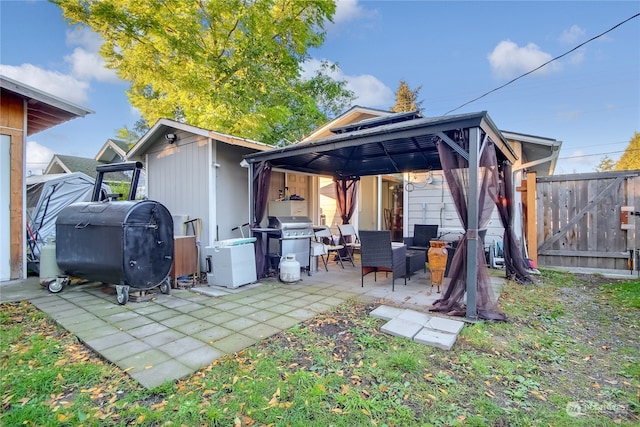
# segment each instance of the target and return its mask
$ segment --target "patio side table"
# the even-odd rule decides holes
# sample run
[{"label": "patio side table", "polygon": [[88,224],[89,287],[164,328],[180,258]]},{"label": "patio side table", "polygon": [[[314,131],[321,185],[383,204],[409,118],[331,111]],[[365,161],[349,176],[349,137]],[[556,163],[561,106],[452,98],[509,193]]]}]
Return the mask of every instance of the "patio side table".
[{"label": "patio side table", "polygon": [[426,272],[426,252],[422,250],[406,250],[406,264],[407,278],[410,279],[412,274],[422,269]]}]

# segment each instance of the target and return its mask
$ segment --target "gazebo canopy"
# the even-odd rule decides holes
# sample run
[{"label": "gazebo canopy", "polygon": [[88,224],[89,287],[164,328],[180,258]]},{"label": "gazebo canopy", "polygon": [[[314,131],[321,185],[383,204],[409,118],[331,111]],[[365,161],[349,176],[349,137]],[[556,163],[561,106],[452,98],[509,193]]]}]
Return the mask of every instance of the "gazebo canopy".
[{"label": "gazebo canopy", "polygon": [[397,173],[430,169],[437,170],[442,169],[436,143],[439,138],[468,159],[469,153],[461,149],[459,145],[452,140],[451,134],[464,129],[477,128],[495,144],[498,157],[498,161],[506,159],[513,163],[517,157],[487,113],[483,112],[431,118],[423,118],[417,113],[399,113],[367,120],[331,130],[336,135],[312,141],[297,143],[286,147],[248,155],[244,159],[251,164],[269,160],[272,167],[299,172],[330,176],[338,178]]},{"label": "gazebo canopy", "polygon": [[[508,202],[511,197],[499,198],[498,165],[509,171],[517,157],[487,113],[483,112],[424,119],[418,112],[392,114],[382,117],[369,119],[331,130],[335,135],[315,140],[302,142],[282,148],[247,155],[244,160],[251,165],[249,169],[252,192],[251,217],[258,225],[264,215],[270,170],[274,168],[298,172],[330,176],[342,183],[344,200],[348,199],[346,182],[363,176],[389,174],[432,169],[443,170],[466,231],[452,261],[451,280],[443,299],[436,301],[437,310],[460,315],[461,307],[459,303],[466,291],[466,318],[505,319],[504,315],[494,311],[489,300],[489,278],[485,267],[481,265],[484,255],[478,234],[480,221],[488,221],[487,212],[500,201]],[[512,234],[510,223],[512,213],[504,212],[505,231]],[[258,239],[257,262],[263,262],[262,242]],[[466,169],[466,179],[453,171]],[[509,254],[505,246],[505,258],[510,260],[513,251]]]}]

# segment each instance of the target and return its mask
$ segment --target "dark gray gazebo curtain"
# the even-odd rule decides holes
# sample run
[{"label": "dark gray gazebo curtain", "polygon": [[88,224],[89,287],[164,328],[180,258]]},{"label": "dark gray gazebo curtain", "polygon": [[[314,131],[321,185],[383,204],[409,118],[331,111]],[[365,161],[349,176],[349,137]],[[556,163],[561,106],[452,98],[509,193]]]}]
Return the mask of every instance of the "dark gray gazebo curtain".
[{"label": "dark gray gazebo curtain", "polygon": [[[443,171],[452,195],[457,212],[464,227],[465,232],[458,244],[451,263],[449,273],[450,282],[442,298],[436,301],[430,310],[442,312],[457,316],[466,316],[466,308],[463,303],[463,298],[466,292],[467,280],[466,274],[468,257],[475,256],[478,266],[476,311],[479,319],[506,320],[506,316],[498,311],[485,260],[483,244],[480,240],[475,254],[468,254],[467,241],[471,233],[477,235],[479,230],[485,228],[491,215],[498,193],[498,171],[495,148],[492,142],[487,140],[479,161],[478,183],[469,183],[469,162],[442,141],[438,139],[437,146]],[[478,230],[468,230],[467,193],[469,185],[478,185]],[[459,143],[463,149],[468,152],[468,133],[464,131],[458,131],[453,139]]]},{"label": "dark gray gazebo curtain", "polygon": [[[259,228],[266,212],[272,167],[268,161],[264,161],[254,165],[253,182],[254,208],[255,216],[252,228]],[[266,254],[263,239],[263,233],[255,233],[256,240],[255,244],[256,268],[258,278],[266,277]]]},{"label": "dark gray gazebo curtain", "polygon": [[358,194],[358,189],[359,177],[355,177],[353,178],[344,178],[335,180],[335,185],[337,201],[337,210],[342,220],[342,224],[348,224],[355,210]]},{"label": "dark gray gazebo curtain", "polygon": [[532,284],[533,280],[527,271],[528,266],[525,262],[524,257],[517,242],[513,228],[514,206],[514,198],[512,172],[511,162],[503,161],[501,170],[502,182],[496,203],[501,221],[504,228],[503,243],[503,247],[506,277],[522,284]]}]

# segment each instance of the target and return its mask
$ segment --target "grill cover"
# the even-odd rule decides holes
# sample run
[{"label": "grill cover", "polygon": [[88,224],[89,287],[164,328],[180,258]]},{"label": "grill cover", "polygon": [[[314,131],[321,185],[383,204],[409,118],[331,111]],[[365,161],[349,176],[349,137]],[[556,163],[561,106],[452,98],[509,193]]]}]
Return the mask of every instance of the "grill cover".
[{"label": "grill cover", "polygon": [[59,267],[68,275],[93,281],[117,284],[125,284],[137,289],[149,289],[158,285],[168,277],[173,261],[174,244],[173,235],[173,221],[170,213],[161,203],[148,201],[89,202],[72,204],[61,211],[56,222],[56,259]]}]

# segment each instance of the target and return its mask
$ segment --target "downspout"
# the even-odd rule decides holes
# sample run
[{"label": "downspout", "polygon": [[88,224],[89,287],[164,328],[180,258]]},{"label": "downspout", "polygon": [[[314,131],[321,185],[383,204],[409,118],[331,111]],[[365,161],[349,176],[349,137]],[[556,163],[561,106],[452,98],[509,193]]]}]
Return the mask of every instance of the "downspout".
[{"label": "downspout", "polygon": [[382,230],[382,177],[381,175],[377,175],[377,180],[376,178],[377,186],[377,230]]},{"label": "downspout", "polygon": [[217,181],[215,164],[216,164],[217,153],[215,152],[217,148],[217,144],[215,144],[213,138],[208,138],[208,144],[209,146],[207,164],[209,165],[208,172],[208,180],[209,184],[208,193],[208,202],[209,222],[208,239],[207,246],[218,240],[217,225],[217,202],[216,198],[217,192]]}]

